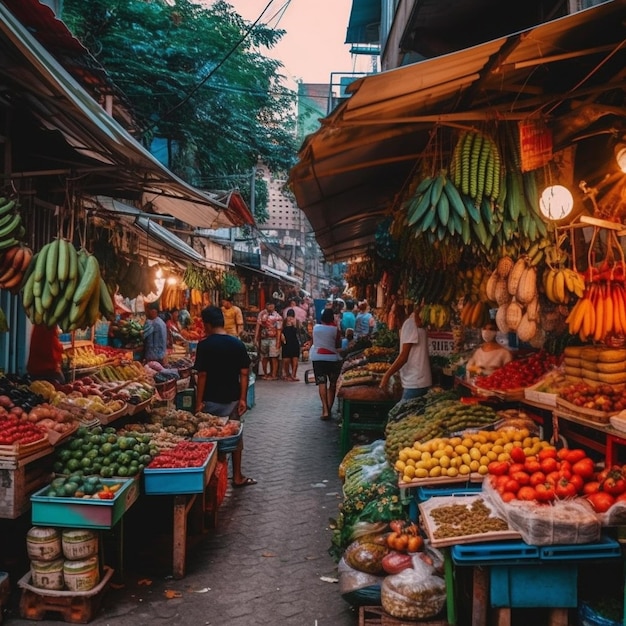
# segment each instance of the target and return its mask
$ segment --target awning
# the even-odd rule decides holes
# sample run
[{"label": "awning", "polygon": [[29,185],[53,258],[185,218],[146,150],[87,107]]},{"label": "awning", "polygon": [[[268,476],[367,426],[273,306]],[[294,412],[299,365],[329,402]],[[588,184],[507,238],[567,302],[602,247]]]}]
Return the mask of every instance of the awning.
[{"label": "awning", "polygon": [[234,266],[244,271],[255,273],[271,279],[301,285],[301,280],[275,269],[264,266],[261,268],[254,267],[243,263],[234,262]]},{"label": "awning", "polygon": [[353,0],[347,31],[345,43],[359,44],[376,43],[380,42],[381,0]]},{"label": "awning", "polygon": [[[219,201],[210,194],[195,188],[167,169],[106,112],[39,43],[4,4],[0,3],[0,83],[11,96],[12,105],[18,110],[25,109],[35,117],[41,129],[50,132],[58,131],[77,154],[71,170],[92,193],[106,193],[115,197],[138,199],[158,213],[171,215],[192,226],[215,229],[241,223],[240,211],[232,212],[228,205]],[[58,159],[58,154],[40,155],[43,144],[28,146],[33,160]]]},{"label": "awning", "polygon": [[221,260],[209,259],[205,257],[175,234],[154,220],[161,219],[160,216],[151,217],[145,213],[134,207],[109,197],[98,196],[93,198],[85,198],[84,205],[97,212],[114,214],[120,222],[142,234],[146,234],[155,242],[159,244],[159,249],[167,256],[182,259],[202,266],[213,265],[232,266],[233,264]]},{"label": "awning", "polygon": [[582,129],[604,115],[626,114],[624,102],[626,55],[626,0],[613,0],[590,9],[461,51],[363,78],[349,85],[351,96],[322,121],[322,127],[306,139],[299,152],[299,163],[291,170],[289,180],[298,204],[309,220],[327,261],[341,261],[367,252],[373,245],[376,226],[397,201],[413,170],[422,158],[434,125],[469,127],[500,119],[522,120],[540,114],[554,119],[556,149],[570,145]]}]

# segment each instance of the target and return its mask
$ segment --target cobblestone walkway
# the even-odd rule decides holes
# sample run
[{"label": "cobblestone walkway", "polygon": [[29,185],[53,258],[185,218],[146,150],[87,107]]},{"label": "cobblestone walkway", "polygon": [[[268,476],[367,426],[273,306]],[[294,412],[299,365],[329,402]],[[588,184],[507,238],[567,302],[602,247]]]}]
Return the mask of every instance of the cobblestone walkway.
[{"label": "cobblestone walkway", "polygon": [[[167,567],[160,572],[149,566],[161,553],[166,562],[172,545],[154,540],[150,558],[126,557],[124,587],[108,591],[92,624],[118,626],[162,624],[233,626],[356,626],[358,614],[341,598],[336,580],[336,565],[328,553],[331,539],[329,519],[336,516],[341,498],[341,484],[336,473],[340,459],[337,418],[327,422],[319,420],[320,404],[315,385],[302,382],[258,381],[256,385],[256,406],[245,415],[243,473],[257,480],[259,484],[238,489],[229,486],[225,499],[219,510],[217,527],[201,537],[189,551],[186,577],[175,581],[167,575]],[[13,607],[4,622],[9,626],[33,624],[18,617],[17,607]],[[145,536],[150,536],[159,525],[159,519],[144,519]],[[170,599],[165,596],[168,590],[181,595]],[[303,380],[306,363],[302,364],[300,376]],[[64,623],[48,620],[49,624]]]}]

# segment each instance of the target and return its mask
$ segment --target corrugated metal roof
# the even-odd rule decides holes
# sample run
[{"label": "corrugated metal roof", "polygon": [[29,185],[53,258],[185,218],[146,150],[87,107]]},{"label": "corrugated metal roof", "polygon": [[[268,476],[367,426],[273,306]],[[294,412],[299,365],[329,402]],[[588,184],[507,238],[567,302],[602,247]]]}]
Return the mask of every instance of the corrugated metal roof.
[{"label": "corrugated metal roof", "polygon": [[306,213],[327,260],[339,261],[361,254],[373,245],[375,228],[394,203],[423,154],[433,128],[437,125],[470,127],[501,119],[523,119],[539,115],[551,121],[557,129],[556,136],[564,145],[573,138],[565,126],[559,128],[560,119],[565,119],[582,104],[589,105],[618,89],[623,97],[626,74],[626,0],[614,1],[464,50],[360,79],[348,87],[351,96],[323,121],[320,129],[304,141],[299,153],[299,162],[291,171],[289,181],[295,193],[297,204]]}]

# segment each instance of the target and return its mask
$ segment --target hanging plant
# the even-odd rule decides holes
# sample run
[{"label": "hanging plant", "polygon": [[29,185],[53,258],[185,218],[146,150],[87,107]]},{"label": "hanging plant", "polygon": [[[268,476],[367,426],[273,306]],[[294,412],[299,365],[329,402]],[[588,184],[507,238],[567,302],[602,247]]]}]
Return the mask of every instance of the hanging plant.
[{"label": "hanging plant", "polygon": [[226,272],[223,276],[220,289],[224,297],[231,297],[235,294],[242,292],[242,285],[238,277],[235,273],[231,272]]}]

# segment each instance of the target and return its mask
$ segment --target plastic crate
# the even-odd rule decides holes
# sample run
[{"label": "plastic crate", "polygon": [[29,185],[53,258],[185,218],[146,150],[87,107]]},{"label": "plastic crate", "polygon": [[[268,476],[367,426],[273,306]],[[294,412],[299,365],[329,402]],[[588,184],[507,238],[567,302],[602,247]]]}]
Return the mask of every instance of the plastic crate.
[{"label": "plastic crate", "polygon": [[531,560],[538,561],[540,557],[540,551],[538,547],[529,545],[522,541],[503,541],[499,542],[495,542],[468,544],[466,545],[458,544],[451,547],[451,555],[455,564],[460,565],[485,564],[496,563],[503,564],[504,562],[511,563],[515,563],[519,561],[527,561]]},{"label": "plastic crate", "polygon": [[231,452],[237,449],[242,436],[243,428],[243,422],[241,422],[238,433],[235,435],[228,437],[198,438],[194,437],[191,441],[202,442],[213,442],[217,443],[219,453],[224,453]]},{"label": "plastic crate", "polygon": [[446,487],[428,486],[421,486],[416,489],[415,497],[419,503],[423,502],[427,500],[431,497],[457,495],[479,493],[482,489],[482,483],[469,483],[465,485],[454,485]]},{"label": "plastic crate", "polygon": [[124,483],[112,500],[86,499],[67,497],[46,497],[49,485],[35,493],[31,497],[33,525],[78,528],[110,529],[119,521],[126,510],[137,500],[139,493],[139,478],[120,479],[103,479],[102,483],[111,485],[122,482]]},{"label": "plastic crate", "polygon": [[169,495],[203,493],[210,479],[213,465],[212,461],[218,447],[214,445],[202,466],[185,468],[148,468],[143,469],[144,485],[144,491],[146,495]]},{"label": "plastic crate", "polygon": [[490,599],[492,607],[533,608],[565,608],[576,607],[578,603],[577,593],[578,569],[576,565],[570,563],[562,565],[551,564],[523,565],[491,565],[490,570]]},{"label": "plastic crate", "polygon": [[617,558],[621,557],[621,548],[619,542],[609,537],[603,536],[599,542],[587,544],[559,545],[540,546],[540,557],[542,561],[602,559],[611,558]]}]

